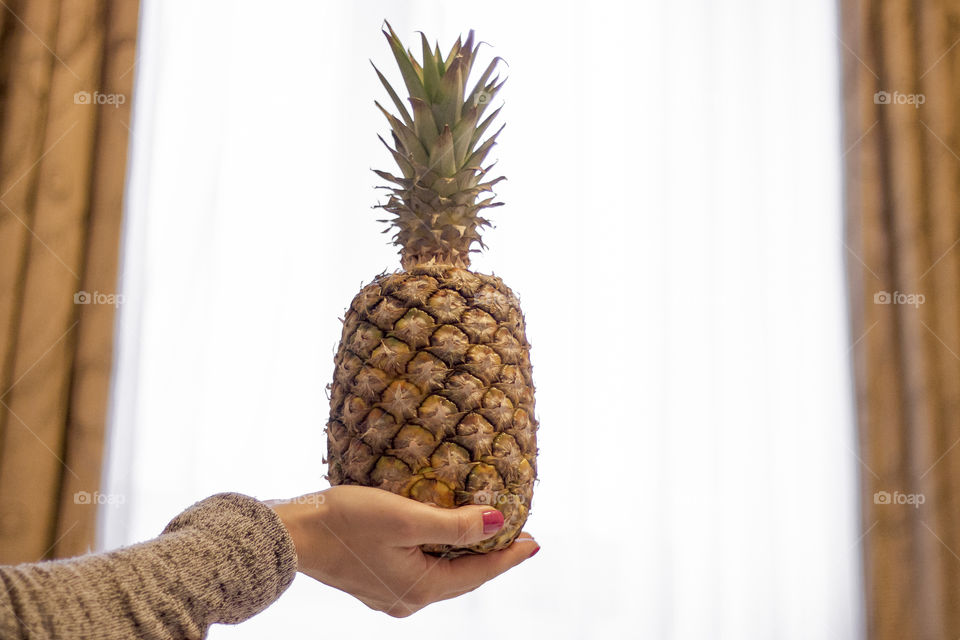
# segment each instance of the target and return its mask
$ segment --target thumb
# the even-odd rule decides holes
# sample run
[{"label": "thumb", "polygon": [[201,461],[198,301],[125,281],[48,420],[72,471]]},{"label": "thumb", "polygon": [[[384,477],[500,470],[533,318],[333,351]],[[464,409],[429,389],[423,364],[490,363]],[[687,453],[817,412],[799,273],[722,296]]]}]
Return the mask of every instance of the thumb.
[{"label": "thumb", "polygon": [[503,527],[504,517],[502,513],[493,507],[477,505],[469,505],[453,509],[432,506],[423,503],[411,502],[420,507],[412,514],[409,534],[403,542],[410,545],[431,544],[444,544],[460,546],[469,546],[491,537]]}]

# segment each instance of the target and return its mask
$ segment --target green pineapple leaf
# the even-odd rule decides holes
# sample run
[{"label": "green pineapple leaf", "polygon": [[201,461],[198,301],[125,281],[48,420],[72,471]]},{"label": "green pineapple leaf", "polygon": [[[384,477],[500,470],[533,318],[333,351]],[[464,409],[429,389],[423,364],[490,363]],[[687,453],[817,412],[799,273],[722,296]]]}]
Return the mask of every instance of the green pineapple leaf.
[{"label": "green pineapple leaf", "polygon": [[440,71],[425,35],[421,32],[422,47],[423,53],[423,82],[426,93],[430,102],[432,103],[436,102],[440,81]]},{"label": "green pineapple leaf", "polygon": [[401,72],[404,82],[411,97],[417,97],[426,100],[427,96],[423,86],[423,82],[417,67],[416,62],[412,55],[405,52],[402,45],[389,23],[385,21],[389,32],[383,31],[387,39]]},{"label": "green pineapple leaf", "polygon": [[408,126],[412,127],[414,124],[404,104],[390,84],[376,66],[370,61],[378,77],[388,93],[404,121]]}]

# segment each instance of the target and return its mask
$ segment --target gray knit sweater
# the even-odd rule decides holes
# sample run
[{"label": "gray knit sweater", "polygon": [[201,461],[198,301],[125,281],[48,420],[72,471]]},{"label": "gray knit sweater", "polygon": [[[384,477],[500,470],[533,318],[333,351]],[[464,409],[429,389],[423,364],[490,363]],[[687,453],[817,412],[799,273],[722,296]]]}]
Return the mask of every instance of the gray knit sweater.
[{"label": "gray knit sweater", "polygon": [[203,638],[212,623],[238,623],[260,612],[277,599],[295,578],[297,562],[293,541],[277,514],[263,503],[236,493],[217,494],[192,506],[169,523],[159,538],[111,552],[62,560],[0,568],[0,639],[90,639],[105,640],[139,638],[160,639]]}]

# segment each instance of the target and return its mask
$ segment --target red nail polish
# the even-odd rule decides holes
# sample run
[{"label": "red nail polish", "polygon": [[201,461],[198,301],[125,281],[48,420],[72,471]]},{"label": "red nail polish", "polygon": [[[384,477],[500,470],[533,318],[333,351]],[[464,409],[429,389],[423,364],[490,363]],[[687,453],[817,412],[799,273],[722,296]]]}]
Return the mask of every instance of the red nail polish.
[{"label": "red nail polish", "polygon": [[504,523],[504,516],[499,510],[491,510],[483,513],[483,534],[491,534],[501,529]]},{"label": "red nail polish", "polygon": [[539,544],[530,554],[527,559],[531,558],[539,552],[540,548]]}]

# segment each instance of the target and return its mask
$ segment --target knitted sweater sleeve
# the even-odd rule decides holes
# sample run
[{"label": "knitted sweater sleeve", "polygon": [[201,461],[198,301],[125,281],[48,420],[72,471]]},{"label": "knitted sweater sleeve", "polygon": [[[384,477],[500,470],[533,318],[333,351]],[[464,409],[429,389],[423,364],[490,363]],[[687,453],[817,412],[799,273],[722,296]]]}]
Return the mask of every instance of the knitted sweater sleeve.
[{"label": "knitted sweater sleeve", "polygon": [[262,502],[236,493],[218,494],[197,503],[173,519],[158,538],[111,552],[55,561],[0,567],[0,638],[29,640],[75,638],[95,638],[99,640],[142,638],[161,640],[205,637],[211,623],[238,623],[262,611],[284,592],[296,575],[297,559],[292,539],[276,513]]}]

